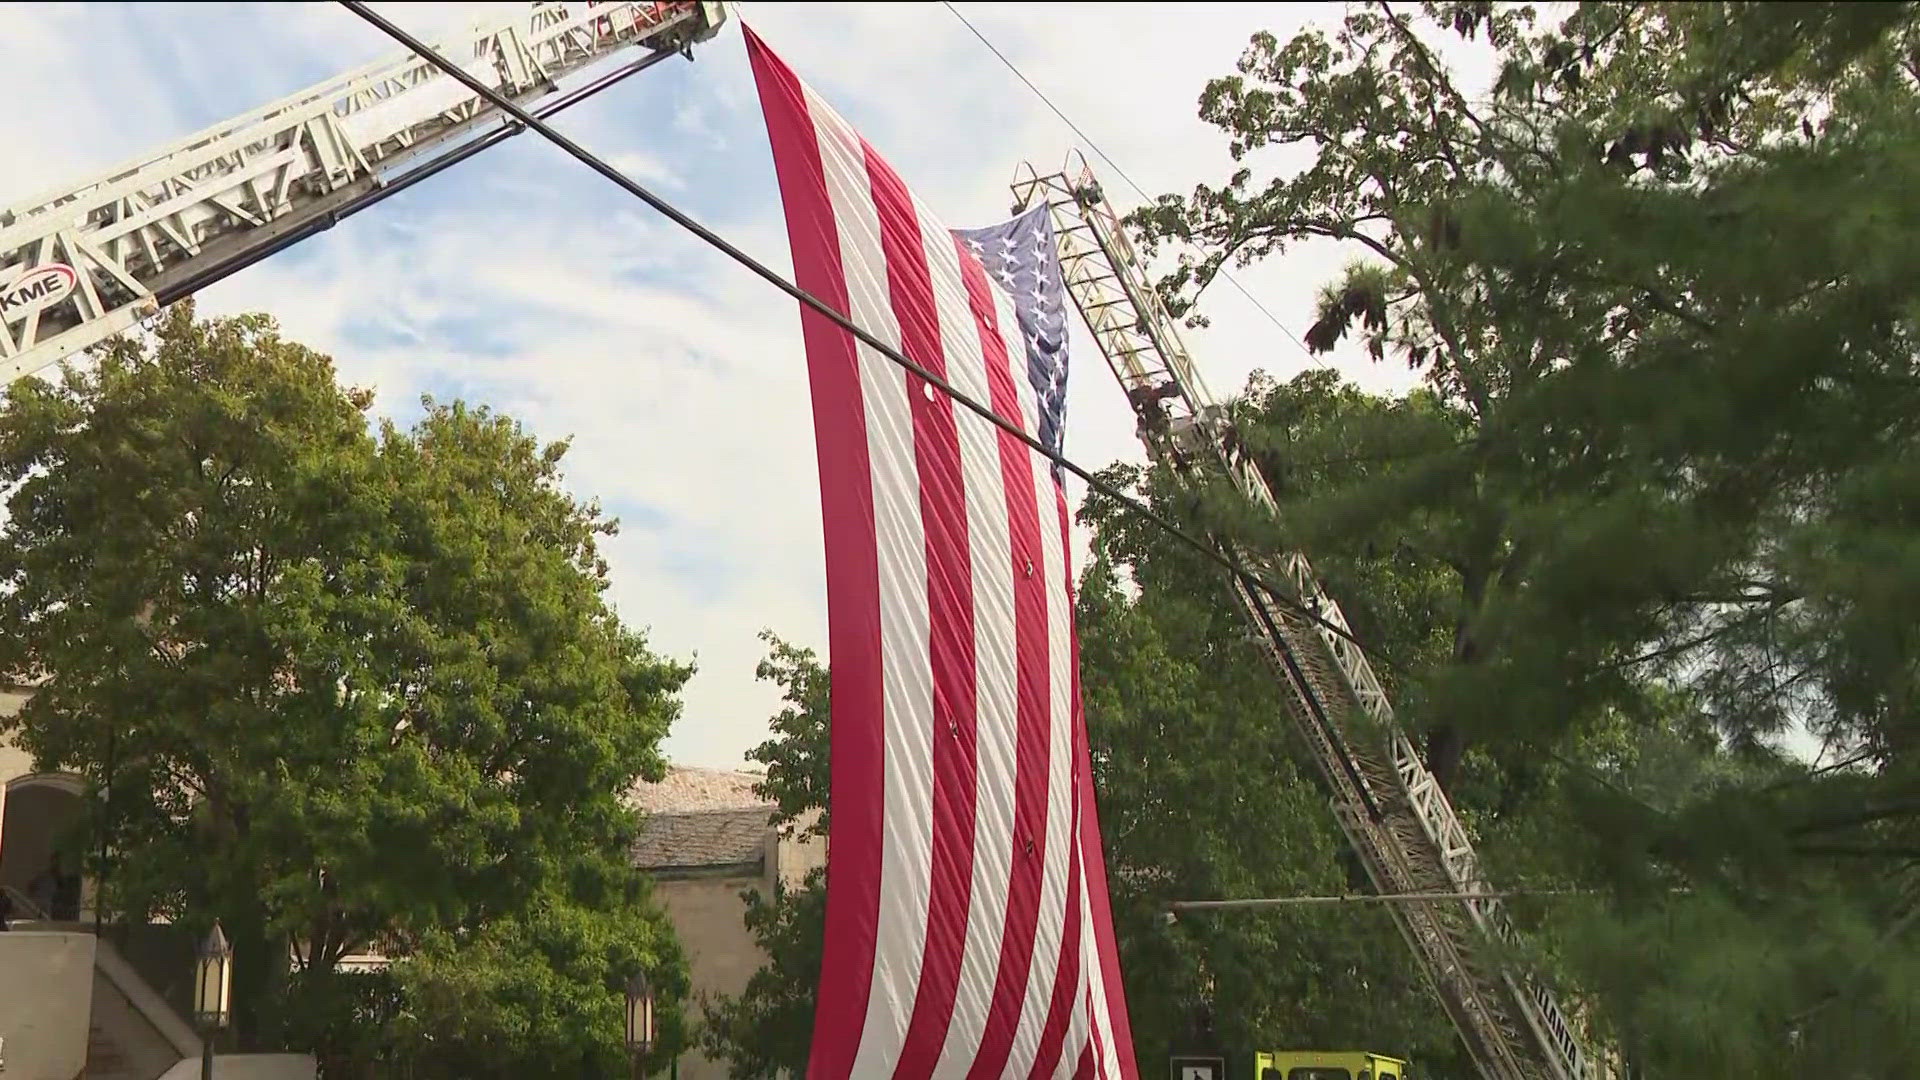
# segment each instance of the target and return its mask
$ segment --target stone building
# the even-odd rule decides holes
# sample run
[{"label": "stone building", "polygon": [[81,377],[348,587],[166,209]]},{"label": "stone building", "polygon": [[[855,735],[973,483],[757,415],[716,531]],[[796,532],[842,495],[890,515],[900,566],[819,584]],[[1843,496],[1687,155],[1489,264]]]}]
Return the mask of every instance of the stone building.
[{"label": "stone building", "polygon": [[[71,829],[83,815],[87,788],[82,776],[34,770],[28,753],[0,738],[0,893],[10,911],[10,929],[0,935],[0,1072],[9,1080],[188,1080],[201,1076],[202,1043],[187,1019],[191,1014],[195,940],[165,924],[99,924],[92,909],[93,882],[80,878],[74,891],[50,906],[34,885],[64,846],[64,876],[77,877],[82,862],[69,845]],[[303,1054],[219,1054],[213,1060],[217,1080],[313,1080],[315,1060]],[[0,716],[16,714],[32,692],[29,686],[0,686]]]},{"label": "stone building", "polygon": [[[752,792],[760,774],[675,767],[661,783],[639,786],[633,800],[648,816],[634,848],[635,864],[654,876],[656,897],[671,921],[689,961],[693,999],[688,1012],[697,1020],[703,997],[738,994],[767,959],[745,928],[743,891],[754,890],[769,894],[777,881],[793,887],[825,860],[824,841],[783,837],[770,822],[773,806]],[[695,1050],[682,1055],[674,1070],[678,1080],[727,1080],[726,1066]]]}]

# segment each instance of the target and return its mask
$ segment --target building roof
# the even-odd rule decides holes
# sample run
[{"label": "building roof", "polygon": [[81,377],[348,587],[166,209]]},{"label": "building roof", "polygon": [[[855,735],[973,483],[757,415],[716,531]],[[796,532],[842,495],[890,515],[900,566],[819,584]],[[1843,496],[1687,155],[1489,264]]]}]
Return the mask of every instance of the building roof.
[{"label": "building roof", "polygon": [[633,864],[641,869],[658,870],[715,868],[762,864],[765,857],[765,845],[770,826],[771,807],[762,805],[743,808],[713,809],[673,813],[651,813],[646,816],[632,849]]},{"label": "building roof", "polygon": [[768,801],[753,793],[753,786],[766,780],[762,773],[673,766],[659,783],[638,783],[629,794],[635,808],[650,813],[675,813],[705,810],[740,809],[768,805]]}]

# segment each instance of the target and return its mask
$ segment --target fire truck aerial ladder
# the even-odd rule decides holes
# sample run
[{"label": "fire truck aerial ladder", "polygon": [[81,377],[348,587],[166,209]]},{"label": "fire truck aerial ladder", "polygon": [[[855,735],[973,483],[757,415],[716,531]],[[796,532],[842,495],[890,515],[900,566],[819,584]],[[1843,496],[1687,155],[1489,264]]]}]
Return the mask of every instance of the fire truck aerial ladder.
[{"label": "fire truck aerial ladder", "polygon": [[[1489,955],[1515,938],[1498,899],[1482,874],[1470,837],[1400,725],[1366,657],[1352,639],[1338,605],[1321,589],[1304,555],[1291,553],[1258,568],[1299,604],[1284,606],[1239,574],[1233,585],[1257,639],[1287,688],[1289,711],[1328,785],[1339,824],[1379,893],[1442,897],[1389,904],[1404,937],[1486,1080],[1591,1080],[1599,1075],[1576,1031],[1545,985]],[[1189,477],[1203,470],[1223,471],[1242,495],[1275,514],[1275,498],[1257,464],[1241,453],[1227,413],[1210,395],[1112,208],[1083,160],[1078,167],[1045,176],[1025,165],[1013,186],[1017,209],[1048,204],[1067,289],[1139,418],[1138,433],[1153,460]]]},{"label": "fire truck aerial ladder", "polygon": [[[111,168],[88,181],[0,208],[0,385],[32,373],[128,329],[163,307],[514,134],[521,128],[427,60],[410,55],[370,64]],[[439,44],[438,51],[539,118],[712,37],[726,18],[721,2],[586,2],[532,3],[509,18],[483,24]],[[619,56],[631,61],[563,94],[556,94],[558,79]]]}]

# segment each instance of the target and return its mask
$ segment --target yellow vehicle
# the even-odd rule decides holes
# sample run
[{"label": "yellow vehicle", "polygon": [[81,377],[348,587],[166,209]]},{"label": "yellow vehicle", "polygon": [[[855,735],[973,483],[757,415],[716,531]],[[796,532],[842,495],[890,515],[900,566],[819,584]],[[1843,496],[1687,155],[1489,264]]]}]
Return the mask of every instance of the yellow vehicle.
[{"label": "yellow vehicle", "polygon": [[1255,1055],[1255,1080],[1405,1080],[1407,1061],[1362,1051],[1285,1051],[1281,1052],[1260,1052]]}]

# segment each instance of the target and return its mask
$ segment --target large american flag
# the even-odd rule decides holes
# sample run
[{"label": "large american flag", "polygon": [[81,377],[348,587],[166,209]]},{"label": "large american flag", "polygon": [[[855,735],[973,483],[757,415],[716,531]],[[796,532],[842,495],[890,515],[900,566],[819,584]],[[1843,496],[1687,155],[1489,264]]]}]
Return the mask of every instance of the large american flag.
[{"label": "large american flag", "polygon": [[[1114,943],[1079,690],[1066,495],[1048,461],[814,312],[803,308],[825,528],[832,684],[831,809],[826,938],[809,1072],[811,1079],[1135,1077],[1136,1072]],[[993,228],[955,234],[941,225],[876,151],[749,30],[745,35],[772,143],[798,284],[870,333],[1054,448],[1061,445],[1068,317],[1044,208]]]}]

